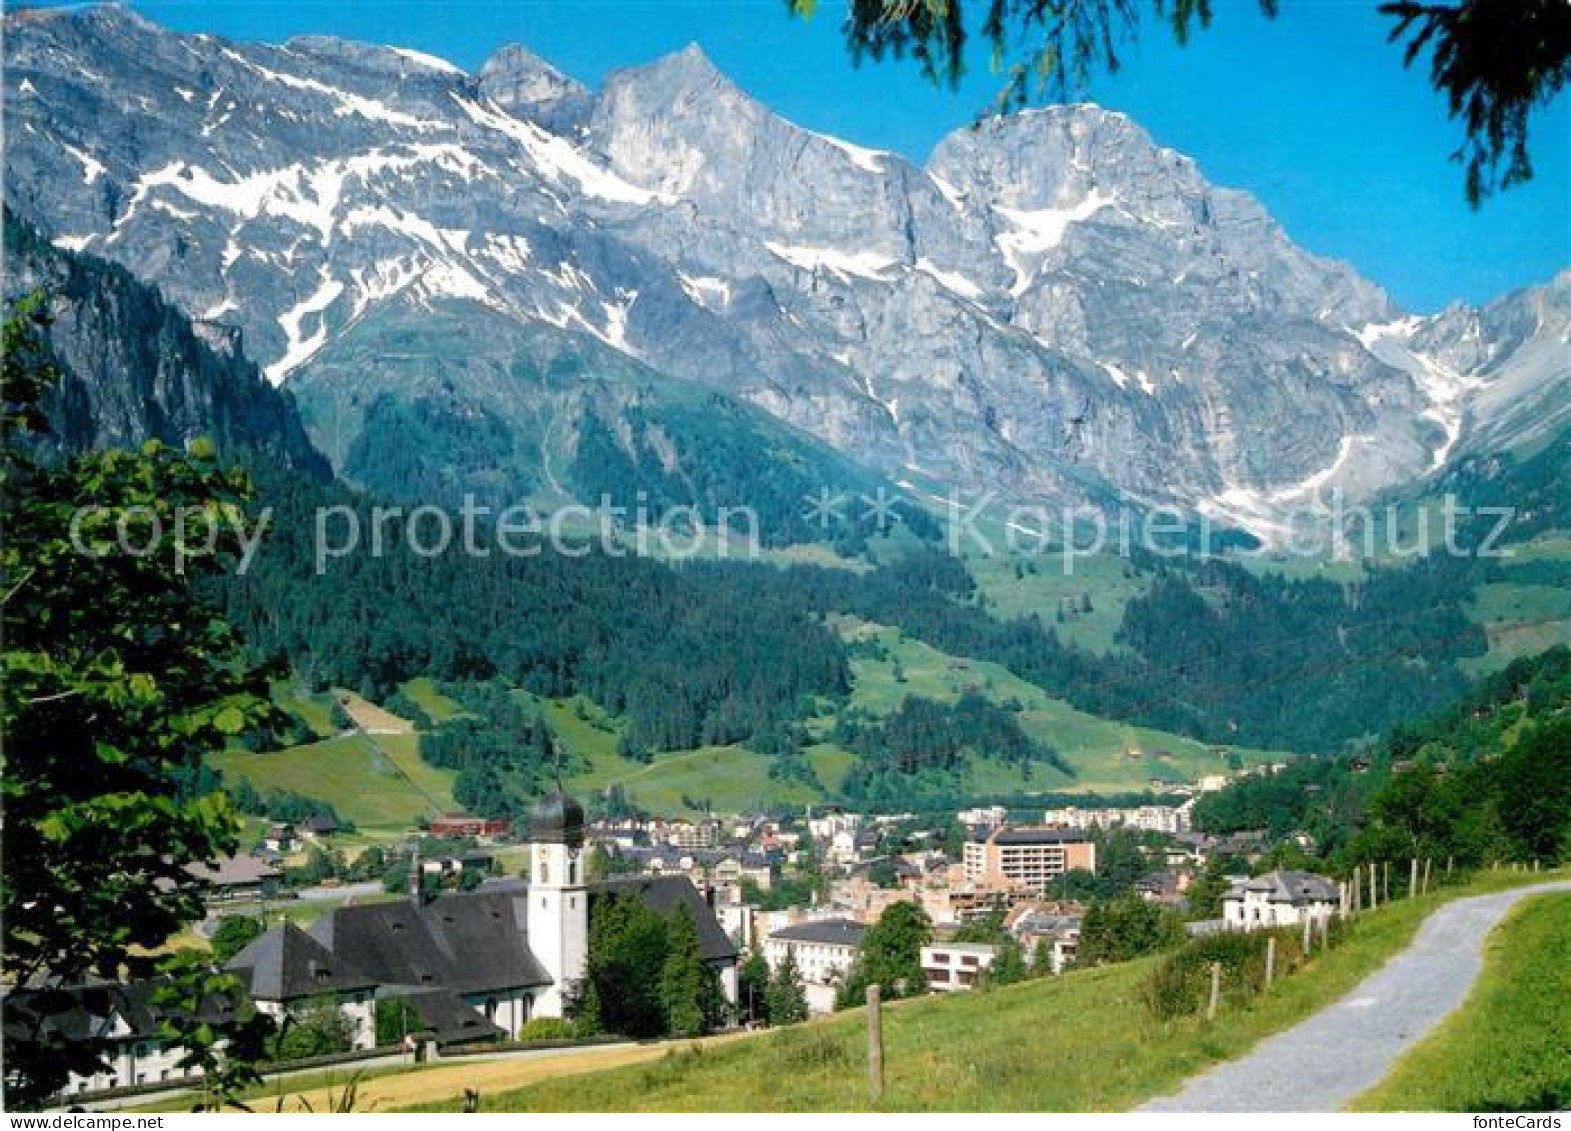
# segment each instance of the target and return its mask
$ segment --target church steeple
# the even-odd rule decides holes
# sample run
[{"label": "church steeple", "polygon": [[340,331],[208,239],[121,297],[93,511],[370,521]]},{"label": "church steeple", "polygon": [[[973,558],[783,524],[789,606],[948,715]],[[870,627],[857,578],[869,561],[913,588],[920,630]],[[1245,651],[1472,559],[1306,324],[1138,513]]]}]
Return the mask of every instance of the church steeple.
[{"label": "church steeple", "polygon": [[530,947],[554,983],[535,998],[535,1014],[546,1016],[561,1016],[565,997],[572,984],[583,977],[587,963],[589,897],[584,875],[583,830],[584,810],[560,788],[556,789],[539,800],[532,809],[530,825],[531,880],[529,893],[528,932]]}]

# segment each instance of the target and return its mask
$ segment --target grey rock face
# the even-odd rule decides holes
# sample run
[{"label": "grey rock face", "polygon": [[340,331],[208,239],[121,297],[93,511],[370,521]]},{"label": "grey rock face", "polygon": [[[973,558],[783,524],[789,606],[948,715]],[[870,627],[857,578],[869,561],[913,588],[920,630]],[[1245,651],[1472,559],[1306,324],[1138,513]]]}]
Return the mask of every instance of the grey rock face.
[{"label": "grey rock face", "polygon": [[570,136],[582,133],[593,111],[594,95],[588,88],[563,74],[522,47],[512,44],[497,52],[484,65],[478,76],[480,93],[510,113],[537,123],[556,133]]},{"label": "grey rock face", "polygon": [[[1441,326],[1485,317],[1514,356],[1542,348],[1543,327],[1503,313],[1456,312],[1420,335],[1375,285],[1296,246],[1250,196],[1208,185],[1191,160],[1158,146],[1126,117],[1084,104],[1034,112],[945,139],[925,167],[796,128],[738,89],[695,48],[611,76],[596,95],[518,47],[501,50],[476,77],[392,48],[308,38],[273,47],[175,35],[116,9],[14,16],[8,23],[6,104],[11,201],[59,242],[120,261],[202,319],[235,323],[273,381],[310,380],[313,359],[382,305],[462,300],[510,320],[592,336],[662,373],[726,390],[890,476],[1023,502],[1178,504],[1271,535],[1318,493],[1336,486],[1357,497],[1425,473],[1554,375],[1553,364],[1516,367],[1512,381],[1485,380],[1490,359]],[[1459,404],[1430,365],[1459,366],[1498,393]]]},{"label": "grey rock face", "polygon": [[49,297],[49,342],[61,372],[59,383],[48,391],[43,405],[52,430],[40,442],[49,450],[66,453],[109,447],[136,447],[153,438],[181,448],[198,437],[211,439],[226,456],[249,450],[311,477],[330,478],[330,466],[308,439],[290,393],[269,386],[245,355],[239,333],[235,328],[195,323],[118,266],[54,248],[26,225],[6,217],[7,299],[41,288]]}]

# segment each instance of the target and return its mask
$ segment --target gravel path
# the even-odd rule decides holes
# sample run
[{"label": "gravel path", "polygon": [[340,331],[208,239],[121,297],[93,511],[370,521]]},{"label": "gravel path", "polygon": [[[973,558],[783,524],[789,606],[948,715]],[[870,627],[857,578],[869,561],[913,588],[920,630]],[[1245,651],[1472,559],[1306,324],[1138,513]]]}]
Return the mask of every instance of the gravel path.
[{"label": "gravel path", "polygon": [[1251,1053],[1191,1079],[1179,1093],[1152,1101],[1140,1110],[1166,1112],[1218,1112],[1337,1111],[1386,1075],[1396,1059],[1463,1003],[1480,972],[1486,936],[1519,900],[1545,891],[1571,890],[1571,882],[1560,881],[1456,900],[1441,907],[1424,922],[1411,944],[1342,999],[1292,1028],[1260,1042]]}]

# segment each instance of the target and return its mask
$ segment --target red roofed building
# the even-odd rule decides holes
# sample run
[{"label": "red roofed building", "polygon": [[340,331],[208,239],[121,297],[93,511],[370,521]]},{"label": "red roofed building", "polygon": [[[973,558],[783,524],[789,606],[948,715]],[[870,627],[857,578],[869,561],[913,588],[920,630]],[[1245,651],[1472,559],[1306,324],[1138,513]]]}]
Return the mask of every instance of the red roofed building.
[{"label": "red roofed building", "polygon": [[507,835],[510,830],[510,823],[507,819],[478,817],[461,814],[448,814],[430,821],[429,831],[432,836],[459,837],[498,837]]}]

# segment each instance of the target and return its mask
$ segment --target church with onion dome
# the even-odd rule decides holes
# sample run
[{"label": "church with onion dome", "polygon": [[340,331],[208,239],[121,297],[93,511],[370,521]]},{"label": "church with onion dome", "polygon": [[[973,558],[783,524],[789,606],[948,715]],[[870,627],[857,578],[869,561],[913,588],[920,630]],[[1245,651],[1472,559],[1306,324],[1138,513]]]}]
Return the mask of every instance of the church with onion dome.
[{"label": "church with onion dome", "polygon": [[[516,1037],[532,1017],[561,1017],[577,982],[585,976],[589,955],[589,918],[596,902],[618,894],[637,896],[662,918],[684,905],[694,921],[704,962],[717,973],[728,1000],[736,1002],[738,951],[700,890],[685,876],[630,876],[590,882],[585,873],[584,810],[560,788],[537,801],[530,819],[530,878],[485,881],[476,891],[425,896],[414,892],[403,901],[345,906],[327,912],[306,931],[287,923],[262,935],[227,965],[246,984],[260,1008],[280,1015],[338,993],[346,1013],[374,998],[405,1000],[411,1008],[411,1039],[449,1045]],[[368,1024],[357,1029],[357,1043],[373,1039]]]}]

